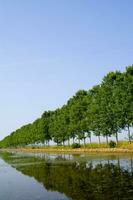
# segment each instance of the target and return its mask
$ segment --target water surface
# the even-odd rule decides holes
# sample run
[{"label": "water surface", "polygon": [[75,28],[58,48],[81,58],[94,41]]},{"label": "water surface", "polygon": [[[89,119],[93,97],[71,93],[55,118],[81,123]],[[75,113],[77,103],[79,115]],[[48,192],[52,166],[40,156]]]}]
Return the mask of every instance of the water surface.
[{"label": "water surface", "polygon": [[18,154],[10,153],[0,153],[0,200],[68,200],[111,200],[109,199],[116,200],[120,199],[125,200],[133,200],[133,162],[132,155],[91,155],[83,154],[79,155],[55,154],[28,154],[16,153]]}]

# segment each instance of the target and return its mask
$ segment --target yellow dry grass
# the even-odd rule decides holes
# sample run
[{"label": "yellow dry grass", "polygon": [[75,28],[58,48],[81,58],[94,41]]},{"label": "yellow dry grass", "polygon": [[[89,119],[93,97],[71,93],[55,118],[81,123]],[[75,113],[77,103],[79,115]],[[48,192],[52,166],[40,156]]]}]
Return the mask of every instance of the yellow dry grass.
[{"label": "yellow dry grass", "polygon": [[45,152],[51,153],[49,152],[58,153],[133,153],[133,143],[129,144],[128,142],[124,141],[120,141],[116,148],[109,148],[106,143],[101,143],[100,145],[96,143],[88,144],[85,146],[82,145],[81,148],[76,149],[72,149],[72,147],[66,146],[59,146],[41,147],[30,147],[20,148],[5,149],[1,149],[1,151],[5,151],[22,152],[39,153],[47,153]]}]

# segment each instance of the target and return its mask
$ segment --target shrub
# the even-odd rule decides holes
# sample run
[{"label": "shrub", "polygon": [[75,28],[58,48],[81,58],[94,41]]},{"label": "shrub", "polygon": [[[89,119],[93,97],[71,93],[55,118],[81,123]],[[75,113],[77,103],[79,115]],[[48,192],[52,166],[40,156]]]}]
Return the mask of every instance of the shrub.
[{"label": "shrub", "polygon": [[74,143],[73,145],[72,143],[72,148],[75,149],[76,148],[80,148],[82,146],[78,143]]},{"label": "shrub", "polygon": [[116,146],[116,142],[115,142],[111,140],[109,143],[109,147],[111,148],[115,148]]}]

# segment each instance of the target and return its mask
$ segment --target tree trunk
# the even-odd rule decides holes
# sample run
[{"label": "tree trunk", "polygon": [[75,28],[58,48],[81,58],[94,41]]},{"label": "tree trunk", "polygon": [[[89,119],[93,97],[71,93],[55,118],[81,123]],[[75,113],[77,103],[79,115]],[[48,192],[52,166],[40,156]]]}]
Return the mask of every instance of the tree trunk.
[{"label": "tree trunk", "polygon": [[128,136],[129,142],[131,145],[131,140],[130,129],[129,124],[128,127]]},{"label": "tree trunk", "polygon": [[116,142],[118,145],[118,132],[116,132]]},{"label": "tree trunk", "polygon": [[86,146],[86,138],[85,137],[83,138],[84,142],[84,146]]},{"label": "tree trunk", "polygon": [[106,134],[106,142],[108,146],[108,136]]},{"label": "tree trunk", "polygon": [[68,138],[68,146],[70,146],[70,138]]},{"label": "tree trunk", "polygon": [[91,143],[91,136],[89,137],[90,141],[90,145]]},{"label": "tree trunk", "polygon": [[74,143],[74,136],[73,138],[73,145]]},{"label": "tree trunk", "polygon": [[80,145],[80,139],[78,139],[79,143]]},{"label": "tree trunk", "polygon": [[100,137],[100,135],[98,135],[99,145],[101,144]]}]

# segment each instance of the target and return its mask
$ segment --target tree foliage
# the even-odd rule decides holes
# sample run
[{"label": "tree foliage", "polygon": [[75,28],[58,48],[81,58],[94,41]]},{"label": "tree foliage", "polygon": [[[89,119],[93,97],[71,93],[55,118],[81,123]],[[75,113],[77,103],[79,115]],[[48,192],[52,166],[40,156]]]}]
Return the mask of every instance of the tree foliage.
[{"label": "tree foliage", "polygon": [[105,76],[100,84],[87,91],[83,90],[79,90],[73,97],[69,99],[67,103],[61,108],[59,108],[54,111],[45,111],[41,117],[30,124],[25,125],[19,129],[13,132],[8,136],[3,139],[0,143],[0,147],[9,147],[24,146],[29,144],[42,143],[48,146],[50,141],[54,141],[58,145],[64,145],[67,141],[69,146],[71,138],[74,144],[76,138],[79,142],[82,141],[86,144],[86,138],[89,138],[91,144],[91,138],[92,134],[98,137],[100,144],[100,136],[106,137],[107,144],[108,142],[108,137],[114,135],[116,138],[116,143],[118,143],[118,133],[124,134],[122,130],[128,131],[128,138],[131,143],[131,131],[133,124],[133,65],[126,68],[126,71],[122,73],[118,71],[109,73]]}]

